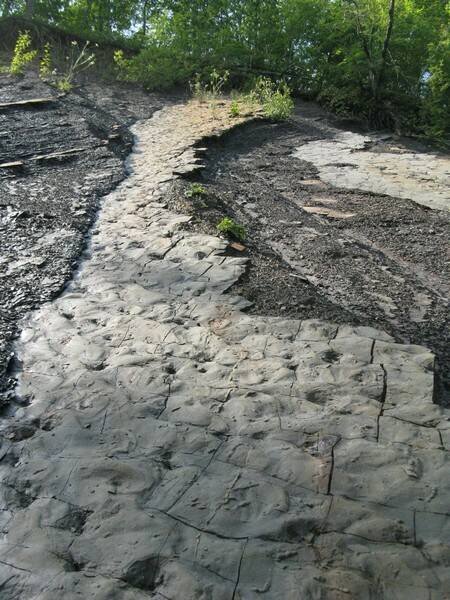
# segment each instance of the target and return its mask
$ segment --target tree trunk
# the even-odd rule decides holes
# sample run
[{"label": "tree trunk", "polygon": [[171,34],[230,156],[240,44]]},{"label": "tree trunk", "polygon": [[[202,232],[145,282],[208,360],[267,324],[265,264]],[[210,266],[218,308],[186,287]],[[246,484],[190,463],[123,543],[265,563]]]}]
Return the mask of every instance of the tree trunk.
[{"label": "tree trunk", "polygon": [[390,0],[389,15],[388,24],[384,41],[382,50],[380,66],[378,71],[378,75],[376,80],[375,91],[375,99],[378,100],[380,95],[381,86],[383,82],[384,73],[386,69],[387,57],[392,36],[394,24],[395,16],[395,0]]},{"label": "tree trunk", "polygon": [[142,8],[142,32],[145,36],[147,32],[147,19],[148,13],[147,15],[149,0],[144,0]]},{"label": "tree trunk", "polygon": [[34,17],[35,7],[35,0],[26,0],[25,12],[25,16],[29,19],[31,19]]}]

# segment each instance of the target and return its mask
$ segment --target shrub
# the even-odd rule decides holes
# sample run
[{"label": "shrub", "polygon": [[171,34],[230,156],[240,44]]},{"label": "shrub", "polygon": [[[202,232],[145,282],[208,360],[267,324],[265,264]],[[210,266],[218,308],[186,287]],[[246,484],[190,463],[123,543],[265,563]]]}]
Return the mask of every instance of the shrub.
[{"label": "shrub", "polygon": [[131,70],[131,65],[130,67],[131,60],[125,59],[123,50],[116,50],[113,55],[113,59],[115,64],[119,79],[123,80],[127,80],[129,74]]},{"label": "shrub", "polygon": [[289,89],[287,86],[283,89],[277,89],[267,102],[263,106],[265,116],[273,120],[285,120],[290,117],[294,109],[294,103]]},{"label": "shrub", "polygon": [[234,220],[228,217],[224,217],[217,225],[217,230],[221,233],[231,236],[241,241],[244,241],[246,237],[246,232],[245,228],[241,225],[237,224]]},{"label": "shrub", "polygon": [[291,115],[294,109],[294,103],[290,89],[286,83],[277,84],[268,78],[264,77],[259,77],[247,98],[248,102],[261,105],[265,116],[273,120],[285,120]]},{"label": "shrub", "polygon": [[14,75],[18,75],[22,74],[26,66],[36,58],[37,51],[31,49],[31,37],[29,31],[19,32],[19,34],[16,42],[12,59],[9,70]]},{"label": "shrub", "polygon": [[118,79],[122,81],[141,83],[146,89],[157,90],[165,90],[173,88],[177,84],[184,82],[189,79],[190,73],[186,71],[186,66],[176,59],[170,49],[162,47],[150,46],[141,51],[138,55],[126,59],[124,52],[119,50],[114,53],[114,59]]}]

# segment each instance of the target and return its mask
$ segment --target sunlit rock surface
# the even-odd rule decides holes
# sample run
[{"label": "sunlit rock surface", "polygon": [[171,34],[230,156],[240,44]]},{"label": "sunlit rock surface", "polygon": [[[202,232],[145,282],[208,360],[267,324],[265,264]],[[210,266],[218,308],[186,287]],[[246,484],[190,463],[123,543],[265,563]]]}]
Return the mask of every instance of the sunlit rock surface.
[{"label": "sunlit rock surface", "polygon": [[311,162],[316,166],[323,181],[341,188],[357,189],[411,200],[434,209],[450,210],[450,161],[448,157],[427,153],[415,153],[403,151],[391,152],[376,150],[373,145],[377,142],[377,136],[363,136],[356,133],[339,131],[336,130],[334,138],[310,142],[295,150],[295,156],[303,160]]},{"label": "sunlit rock surface", "polygon": [[286,600],[369,598],[441,600],[449,588],[449,500],[448,463],[450,412],[433,405],[434,357],[423,347],[394,344],[388,335],[370,328],[338,326],[331,323],[247,316],[245,300],[225,293],[245,270],[245,259],[224,256],[224,241],[182,229],[188,218],[168,211],[163,199],[176,171],[197,167],[192,146],[199,136],[227,126],[226,120],[208,120],[199,107],[169,106],[135,128],[137,143],[130,161],[131,176],[106,199],[94,230],[90,253],[71,288],[56,301],[43,307],[25,327],[18,349],[22,367],[20,393],[30,398],[31,406],[18,413],[1,449],[2,498],[0,515],[5,533],[0,545],[0,588],[4,599],[195,599],[227,600],[267,598]]}]

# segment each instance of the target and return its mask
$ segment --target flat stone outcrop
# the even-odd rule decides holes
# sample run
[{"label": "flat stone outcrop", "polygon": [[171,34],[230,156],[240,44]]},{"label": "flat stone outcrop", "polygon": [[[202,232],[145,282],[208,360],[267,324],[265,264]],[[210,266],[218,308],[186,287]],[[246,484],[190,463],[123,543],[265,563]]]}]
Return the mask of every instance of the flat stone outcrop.
[{"label": "flat stone outcrop", "polygon": [[73,284],[59,299],[38,311],[23,332],[18,350],[22,366],[20,393],[32,402],[12,419],[0,450],[2,479],[0,517],[5,534],[0,543],[0,587],[4,600],[18,599],[223,599],[342,600],[350,598],[441,600],[450,586],[450,540],[448,456],[450,441],[450,412],[433,405],[434,356],[423,347],[396,344],[388,335],[370,328],[338,326],[331,323],[247,316],[246,301],[227,292],[245,270],[245,259],[225,255],[226,243],[216,237],[194,233],[182,228],[189,218],[168,211],[163,198],[176,173],[198,167],[193,144],[201,137],[228,126],[222,111],[212,119],[200,105],[168,107],[135,127],[137,143],[129,164],[131,176],[104,200],[87,259]]},{"label": "flat stone outcrop", "polygon": [[295,151],[294,155],[298,158],[312,163],[316,166],[323,181],[341,188],[362,190],[410,200],[433,209],[450,211],[450,160],[447,156],[421,152],[409,152],[397,147],[381,150],[375,146],[383,139],[376,135],[366,136],[346,131],[334,130],[333,138],[309,142]]}]

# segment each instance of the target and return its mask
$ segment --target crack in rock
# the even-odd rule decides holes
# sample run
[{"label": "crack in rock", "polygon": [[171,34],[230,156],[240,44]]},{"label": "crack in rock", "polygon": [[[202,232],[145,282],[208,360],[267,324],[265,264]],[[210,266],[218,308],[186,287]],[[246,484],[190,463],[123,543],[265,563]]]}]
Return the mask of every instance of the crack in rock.
[{"label": "crack in rock", "polygon": [[450,490],[443,440],[449,438],[449,412],[433,404],[434,376],[426,348],[398,344],[374,329],[245,314],[246,300],[225,293],[246,269],[246,258],[223,255],[227,243],[217,237],[196,233],[185,226],[189,218],[170,211],[163,202],[177,171],[185,175],[200,166],[193,162],[193,150],[205,138],[230,128],[229,109],[226,103],[212,116],[202,104],[170,105],[134,127],[136,143],[128,164],[129,178],[105,198],[82,268],[69,288],[55,301],[42,307],[28,322],[16,350],[22,366],[18,391],[33,400],[16,419],[51,425],[17,432],[14,442],[5,437],[5,453],[15,459],[1,461],[0,525],[5,534],[0,541],[0,584],[3,599],[40,597],[44,599],[78,596],[102,600],[160,598],[234,600],[259,596],[280,600],[317,597],[327,600],[343,597],[389,599],[395,597],[437,597],[449,586],[445,570]]}]

